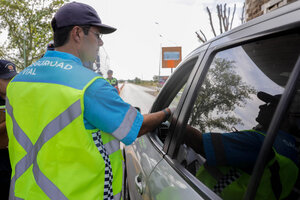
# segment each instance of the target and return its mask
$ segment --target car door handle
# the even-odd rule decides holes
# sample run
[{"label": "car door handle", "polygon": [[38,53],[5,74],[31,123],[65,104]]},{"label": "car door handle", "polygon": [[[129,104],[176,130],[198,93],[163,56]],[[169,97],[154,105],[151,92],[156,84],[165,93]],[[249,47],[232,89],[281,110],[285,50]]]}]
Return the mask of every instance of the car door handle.
[{"label": "car door handle", "polygon": [[143,180],[143,176],[141,173],[135,177],[135,184],[139,193],[142,194],[143,194],[143,190],[144,186],[143,187],[144,183]]}]

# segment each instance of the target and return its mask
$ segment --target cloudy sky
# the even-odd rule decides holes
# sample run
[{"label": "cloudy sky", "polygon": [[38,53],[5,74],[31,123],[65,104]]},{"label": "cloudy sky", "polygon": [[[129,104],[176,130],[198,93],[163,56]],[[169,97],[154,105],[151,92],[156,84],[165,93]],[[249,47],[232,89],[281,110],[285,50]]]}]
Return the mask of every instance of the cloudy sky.
[{"label": "cloudy sky", "polygon": [[[104,47],[109,57],[110,68],[114,71],[114,75],[120,79],[131,79],[138,77],[147,80],[152,80],[153,76],[158,74],[159,67],[160,45],[165,46],[181,46],[183,58],[190,52],[196,48],[201,44],[197,39],[195,31],[202,29],[208,37],[212,37],[208,16],[205,8],[207,6],[216,13],[216,5],[218,1],[214,0],[120,0],[79,0],[79,1],[90,5],[96,9],[103,23],[116,27],[118,30],[114,33],[103,37],[104,43]],[[244,0],[227,0],[221,1],[232,7],[236,2],[237,8],[234,26],[240,25],[240,20],[241,12]],[[161,75],[170,75],[171,69],[161,69]],[[217,16],[213,16],[217,21]]]},{"label": "cloudy sky", "polygon": [[[96,1],[88,0],[82,0],[79,2],[87,3],[95,8],[104,23],[114,26],[118,29],[115,33],[104,36],[104,47],[109,57],[110,68],[114,71],[114,75],[120,79],[132,79],[136,77],[148,80],[152,80],[153,76],[158,74],[159,67],[160,45],[165,46],[181,46],[183,58],[190,52],[196,48],[201,44],[196,37],[195,31],[202,29],[206,34],[208,38],[212,37],[208,16],[206,10],[207,5],[215,14],[216,9],[217,0],[122,0],[100,0]],[[235,19],[234,26],[240,25],[240,20],[241,12],[244,0],[228,0],[222,2],[227,4],[232,7],[236,2],[237,8]],[[161,75],[170,75],[171,69],[161,69]],[[217,15],[212,16],[217,20]]]},{"label": "cloudy sky", "polygon": [[[118,29],[115,33],[103,36],[104,44],[104,49],[108,56],[106,60],[110,67],[114,72],[115,77],[122,79],[131,79],[138,77],[147,80],[152,80],[153,76],[158,74],[159,68],[160,46],[181,46],[183,58],[190,52],[196,48],[201,44],[198,40],[195,33],[199,29],[203,30],[208,38],[212,38],[211,30],[207,13],[205,9],[207,5],[215,15],[216,11],[216,4],[221,2],[213,0],[76,0],[79,2],[85,3],[90,5],[96,9],[103,23],[116,27]],[[236,2],[237,8],[235,19],[234,26],[240,25],[240,20],[241,12],[244,0],[224,0],[222,3],[232,7]],[[170,75],[171,69],[161,69],[161,75]],[[213,15],[213,19],[217,20],[217,16]]]}]

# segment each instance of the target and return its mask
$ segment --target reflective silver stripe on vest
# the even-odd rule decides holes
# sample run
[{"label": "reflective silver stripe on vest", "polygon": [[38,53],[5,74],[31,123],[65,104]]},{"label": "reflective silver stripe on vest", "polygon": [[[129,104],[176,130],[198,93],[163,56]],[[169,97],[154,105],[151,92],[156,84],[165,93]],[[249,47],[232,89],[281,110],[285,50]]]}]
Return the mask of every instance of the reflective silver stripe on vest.
[{"label": "reflective silver stripe on vest", "polygon": [[115,195],[114,194],[114,198],[113,196],[114,200],[120,200],[121,198],[121,192]]},{"label": "reflective silver stripe on vest", "polygon": [[123,195],[126,189],[125,186],[126,188],[125,178],[124,180],[125,176],[125,172],[126,174],[125,169],[125,163],[122,159],[122,173],[123,171],[122,178],[122,188],[121,195],[123,192]]},{"label": "reflective silver stripe on vest", "polygon": [[121,124],[112,134],[112,135],[120,141],[127,136],[127,135],[130,131],[135,119],[137,115],[137,110],[131,106],[130,107],[126,114],[124,119],[123,120]]},{"label": "reflective silver stripe on vest", "polygon": [[8,114],[11,116],[13,124],[13,133],[15,137],[18,142],[24,149],[27,153],[31,149],[33,145],[29,138],[28,137],[19,126],[14,117],[13,113],[13,109],[10,104],[8,98],[6,98],[6,105]]},{"label": "reflective silver stripe on vest", "polygon": [[108,155],[109,155],[119,150],[120,148],[120,141],[116,139],[113,140],[105,144],[104,145],[105,148]]},{"label": "reflective silver stripe on vest", "polygon": [[24,200],[24,199],[17,197],[12,198],[15,200]]},{"label": "reflective silver stripe on vest", "polygon": [[[25,149],[27,153],[15,166],[15,174],[11,180],[10,193],[10,199],[17,199],[14,195],[14,191],[15,185],[16,180],[33,164],[33,174],[36,181],[39,186],[45,193],[50,199],[67,199],[63,193],[42,173],[38,166],[36,159],[38,153],[44,144],[58,133],[68,125],[81,114],[81,108],[80,99],[74,103],[62,113],[48,124],[43,130],[37,141],[34,146],[26,140],[22,140],[24,134],[26,135],[22,130],[17,128],[16,131],[20,131],[17,133],[15,133],[15,128],[13,131],[17,141],[19,142],[21,146],[28,148],[29,149]],[[14,119],[13,110],[7,98],[6,102],[8,113],[12,119]],[[15,119],[13,121],[13,128],[18,127],[20,128]],[[23,134],[19,134],[22,132]]]}]

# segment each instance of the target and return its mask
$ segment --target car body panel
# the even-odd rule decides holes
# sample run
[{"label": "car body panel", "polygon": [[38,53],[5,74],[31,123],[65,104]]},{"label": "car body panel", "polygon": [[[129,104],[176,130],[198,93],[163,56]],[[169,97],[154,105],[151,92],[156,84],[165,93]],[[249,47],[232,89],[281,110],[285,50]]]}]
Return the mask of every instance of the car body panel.
[{"label": "car body panel", "polygon": [[154,147],[152,143],[147,136],[142,136],[135,141],[132,145],[125,147],[126,153],[126,167],[127,173],[134,176],[127,176],[128,182],[128,186],[130,189],[130,196],[134,199],[143,199],[142,195],[138,190],[136,185],[136,181],[137,176],[139,176],[141,184],[144,190],[146,186],[145,184],[152,171],[159,162],[163,159],[163,155]]},{"label": "car body panel", "polygon": [[147,197],[150,197],[147,199],[164,200],[169,199],[176,200],[185,199],[188,197],[189,200],[196,200],[201,199],[198,193],[194,191],[184,179],[174,170],[170,170],[170,166],[168,162],[164,159],[160,161],[160,162],[155,168],[155,169],[151,174],[147,183],[150,192],[147,193]]}]

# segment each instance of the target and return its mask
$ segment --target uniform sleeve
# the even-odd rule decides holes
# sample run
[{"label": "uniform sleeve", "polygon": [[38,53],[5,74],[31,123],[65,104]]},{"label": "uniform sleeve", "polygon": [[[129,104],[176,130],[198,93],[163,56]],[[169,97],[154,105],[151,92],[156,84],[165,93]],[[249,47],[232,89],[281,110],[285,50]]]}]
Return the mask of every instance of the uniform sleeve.
[{"label": "uniform sleeve", "polygon": [[118,94],[117,90],[109,84],[106,80],[102,79],[98,79],[88,87],[85,93],[84,98],[84,117],[85,125],[87,129],[92,129],[97,128],[104,132],[112,134],[116,138],[122,142],[127,145],[131,144],[136,138],[141,127],[143,120],[143,116],[133,107],[127,103],[122,100]]},{"label": "uniform sleeve", "polygon": [[208,165],[215,166],[224,166],[226,165],[236,167],[243,169],[247,169],[253,167],[260,149],[261,145],[263,141],[264,137],[257,134],[250,133],[246,132],[234,132],[230,133],[207,133],[203,134],[203,142],[206,159]]}]

